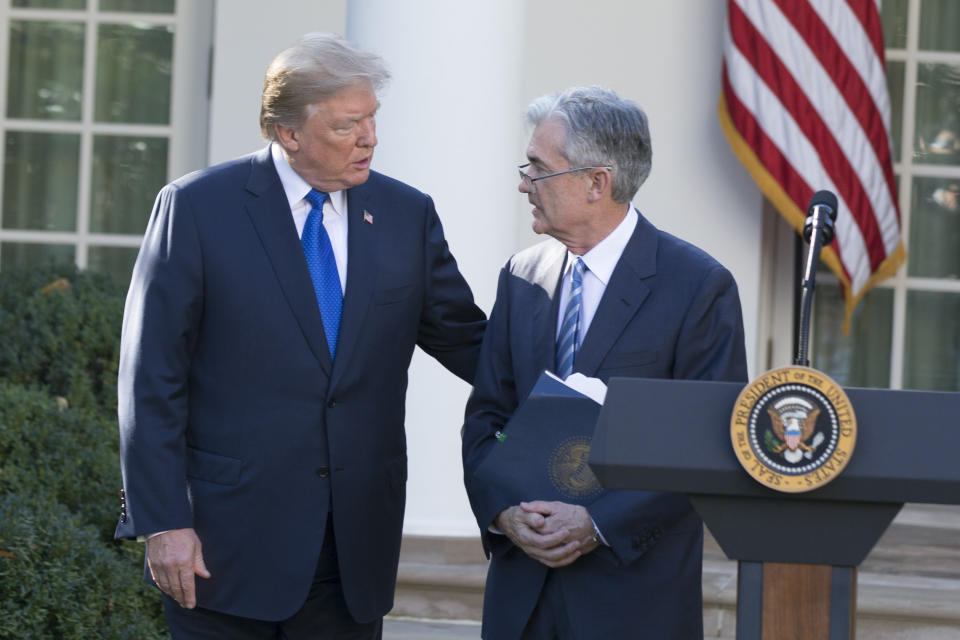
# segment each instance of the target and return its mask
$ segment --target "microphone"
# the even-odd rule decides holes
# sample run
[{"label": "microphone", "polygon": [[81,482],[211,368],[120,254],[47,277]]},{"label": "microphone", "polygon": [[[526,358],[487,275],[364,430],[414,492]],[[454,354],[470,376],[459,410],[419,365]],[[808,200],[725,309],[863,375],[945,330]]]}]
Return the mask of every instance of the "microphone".
[{"label": "microphone", "polygon": [[810,314],[815,284],[815,268],[822,246],[830,243],[835,237],[834,223],[838,212],[838,202],[835,194],[827,190],[821,190],[814,194],[808,207],[808,215],[803,228],[803,237],[810,244],[802,284],[800,317],[797,355],[794,361],[794,365],[809,366],[809,353]]},{"label": "microphone", "polygon": [[838,209],[837,196],[828,190],[820,190],[813,195],[808,206],[807,217],[803,229],[803,236],[805,241],[810,242],[813,230],[816,225],[820,229],[822,245],[828,245],[833,239],[835,234],[834,223],[837,217]]}]

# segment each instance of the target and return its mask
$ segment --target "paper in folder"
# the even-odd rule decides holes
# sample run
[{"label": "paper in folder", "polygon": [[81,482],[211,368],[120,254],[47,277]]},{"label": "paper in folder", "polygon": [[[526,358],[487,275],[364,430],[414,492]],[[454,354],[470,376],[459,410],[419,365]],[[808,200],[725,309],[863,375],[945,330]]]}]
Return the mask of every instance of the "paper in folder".
[{"label": "paper in folder", "polygon": [[513,500],[513,504],[534,500],[556,500],[570,503],[588,505],[601,492],[602,488],[588,465],[591,442],[601,405],[544,371],[531,392],[502,429],[497,441],[475,472],[475,477]]}]

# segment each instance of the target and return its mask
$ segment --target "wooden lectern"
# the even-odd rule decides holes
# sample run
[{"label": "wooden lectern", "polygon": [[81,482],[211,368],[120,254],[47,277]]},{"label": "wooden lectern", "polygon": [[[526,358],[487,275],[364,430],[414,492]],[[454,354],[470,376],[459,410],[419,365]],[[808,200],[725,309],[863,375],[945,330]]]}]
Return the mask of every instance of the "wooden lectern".
[{"label": "wooden lectern", "polygon": [[852,640],[856,597],[856,570],[905,502],[960,504],[960,465],[955,454],[960,441],[960,393],[951,393],[845,388],[856,415],[859,432],[855,451],[843,472],[830,483],[807,493],[784,494],[759,484],[740,466],[730,440],[730,418],[742,383],[613,378],[597,423],[589,464],[605,488],[654,490],[686,493],[728,557],[738,561],[737,639],[742,640]]}]

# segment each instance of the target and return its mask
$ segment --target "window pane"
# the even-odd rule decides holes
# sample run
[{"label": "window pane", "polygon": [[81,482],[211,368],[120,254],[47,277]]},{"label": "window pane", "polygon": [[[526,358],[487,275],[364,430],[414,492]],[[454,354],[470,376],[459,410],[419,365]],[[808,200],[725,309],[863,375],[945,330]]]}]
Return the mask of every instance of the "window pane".
[{"label": "window pane", "polygon": [[86,0],[13,0],[12,6],[18,8],[41,8],[64,9],[86,9]]},{"label": "window pane", "polygon": [[175,9],[175,0],[100,0],[99,7],[101,11],[132,12],[141,12],[173,14]]},{"label": "window pane", "polygon": [[903,114],[905,62],[892,61],[887,63],[886,75],[891,104],[891,132],[893,152],[893,161],[898,162],[901,157],[901,137]]},{"label": "window pane", "polygon": [[91,191],[91,209],[90,230],[96,232],[142,234],[149,216],[155,195],[166,182],[168,142],[166,138],[150,137],[106,136],[100,135],[94,137],[94,148]]},{"label": "window pane", "polygon": [[881,15],[885,47],[902,49],[906,47],[907,15],[907,8],[908,0],[882,0],[881,7]]},{"label": "window pane", "polygon": [[951,164],[960,164],[960,65],[921,63],[918,67],[918,77],[916,111],[916,120],[917,142],[914,153],[918,161],[928,163]]},{"label": "window pane", "polygon": [[960,180],[929,178],[914,178],[910,220],[910,250],[908,254],[908,274],[912,276],[942,278],[960,278]]},{"label": "window pane", "polygon": [[7,95],[7,116],[13,118],[68,120],[78,121],[81,117],[84,38],[84,27],[82,23],[66,22],[48,22],[15,20],[10,22],[10,47]]},{"label": "window pane", "polygon": [[33,229],[71,231],[76,230],[76,214],[80,138],[79,134],[69,134],[7,131],[5,145],[3,196],[3,227],[10,229]]},{"label": "window pane", "polygon": [[919,50],[960,51],[960,6],[956,0],[922,0],[921,7],[919,37]]},{"label": "window pane", "polygon": [[116,284],[125,287],[129,284],[133,266],[138,253],[138,248],[91,246],[88,251],[88,270],[109,274]]},{"label": "window pane", "polygon": [[811,359],[812,366],[824,371],[841,385],[864,387],[889,387],[890,357],[892,325],[893,290],[883,288],[873,288],[866,294],[857,307],[851,321],[851,329],[848,335],[841,334],[845,308],[839,284],[817,284],[814,295],[813,312],[813,322],[814,330]]},{"label": "window pane", "polygon": [[36,244],[6,242],[0,245],[0,270],[17,265],[40,265],[52,263],[58,264],[71,263],[75,262],[75,249],[73,245]]},{"label": "window pane", "polygon": [[904,388],[950,391],[960,389],[960,304],[960,294],[933,292],[909,291],[907,301],[907,316],[909,320],[905,337]]},{"label": "window pane", "polygon": [[173,41],[173,28],[169,26],[154,26],[142,24],[101,24],[98,31],[95,120],[102,122],[168,124],[170,116],[170,95]]}]

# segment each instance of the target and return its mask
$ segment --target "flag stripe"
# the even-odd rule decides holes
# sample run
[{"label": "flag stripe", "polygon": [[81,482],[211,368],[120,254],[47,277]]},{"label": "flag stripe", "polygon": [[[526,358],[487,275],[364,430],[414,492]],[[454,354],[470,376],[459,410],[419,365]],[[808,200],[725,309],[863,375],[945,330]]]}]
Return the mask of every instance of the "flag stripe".
[{"label": "flag stripe", "polygon": [[[821,0],[811,0],[811,5],[802,0],[776,0],[783,12],[806,42],[836,86],[841,90],[848,107],[858,120],[867,140],[877,157],[877,177],[883,176],[890,199],[882,210],[896,215],[896,208],[889,205],[897,198],[889,142],[886,131],[889,127],[889,99],[880,103],[886,107],[886,118],[881,112],[877,102],[879,97],[863,80],[879,68],[883,94],[886,95],[886,80],[879,65],[861,65],[855,68],[855,63],[867,61],[855,45],[870,46],[859,23],[855,23],[844,2],[825,3]],[[895,248],[900,226],[888,223],[883,230],[884,243],[888,254]],[[821,12],[827,12],[828,17],[845,32],[841,40],[835,40],[821,17]],[[876,85],[876,78],[871,78],[871,85]],[[871,54],[868,60],[877,60]]]},{"label": "flag stripe", "polygon": [[879,12],[879,8],[874,2],[859,0],[844,0],[845,2],[861,24],[873,47],[876,56],[883,65],[885,58],[884,45],[882,31],[882,23]]},{"label": "flag stripe", "polygon": [[836,192],[840,209],[834,242],[823,250],[823,259],[840,278],[847,307],[847,323],[857,301],[878,281],[893,274],[905,259],[890,145],[890,102],[886,84],[881,23],[876,0],[728,0],[728,18],[724,25],[724,57],[719,118],[730,145],[768,197],[794,227],[802,228],[808,200],[815,190],[826,189]]},{"label": "flag stripe", "polygon": [[[729,75],[724,67],[723,76],[724,90],[729,116],[741,136],[754,152],[763,166],[780,185],[797,208],[796,216],[800,219],[792,221],[795,227],[802,227],[805,216],[805,204],[799,206],[795,203],[808,203],[814,192],[809,179],[798,172],[795,166],[781,150],[787,147],[782,138],[776,141],[770,138],[753,114],[757,109],[742,103],[736,91],[731,85]],[[842,242],[843,238],[852,234],[861,242],[858,232],[848,218],[846,223],[841,216],[836,223],[838,241],[830,245],[837,254],[842,272],[841,276],[845,281],[860,284],[865,283],[869,275],[869,266],[863,252],[855,270],[855,274],[850,274],[850,268],[843,258],[842,247],[856,242],[850,240],[846,243]],[[777,130],[774,135],[789,136],[786,130]],[[808,153],[815,153],[807,143]],[[831,188],[820,183],[819,188]],[[731,63],[729,56],[725,64]]]},{"label": "flag stripe", "polygon": [[[740,5],[749,9],[749,26],[755,28],[755,23],[763,24],[763,32],[757,31],[747,37],[763,38],[763,44],[774,42],[786,52],[775,52],[771,46],[760,54],[760,61],[774,60],[773,76],[784,82],[795,81],[799,89],[798,95],[809,102],[823,120],[822,124],[827,129],[818,128],[815,136],[805,127],[821,154],[837,154],[836,148],[825,148],[816,136],[829,134],[841,149],[869,201],[870,210],[865,209],[868,205],[855,199],[856,193],[846,192],[845,196],[855,208],[848,210],[856,215],[865,233],[871,233],[871,227],[862,225],[869,219],[876,221],[876,230],[883,239],[883,256],[893,251],[898,241],[899,222],[896,215],[895,192],[883,184],[883,167],[869,149],[870,141],[860,127],[853,125],[854,115],[840,97],[839,91],[805,42],[780,11],[765,0],[740,0]],[[831,172],[841,187],[848,183],[835,173]],[[793,113],[805,113],[810,107],[802,105],[801,110]],[[776,61],[782,62],[785,69],[776,69]],[[807,123],[801,118],[797,118],[803,124]]]},{"label": "flag stripe", "polygon": [[808,181],[803,178],[779,149],[784,145],[775,143],[766,133],[753,115],[753,110],[745,107],[731,85],[726,67],[729,60],[724,65],[722,81],[730,117],[741,135],[761,161],[764,166],[784,189],[793,201],[809,200],[814,192]]},{"label": "flag stripe", "polygon": [[[718,104],[718,117],[723,131],[734,153],[752,176],[764,194],[793,227],[798,229],[802,227],[807,216],[786,193],[782,187],[770,173],[740,134],[730,117],[725,94],[722,90]],[[838,247],[838,243],[834,242],[822,249],[820,257],[839,278],[842,289],[846,292],[850,290],[850,282],[842,263],[834,249]]]},{"label": "flag stripe", "polygon": [[841,50],[867,87],[875,107],[880,111],[883,124],[889,131],[890,121],[890,104],[886,78],[884,57],[877,56],[870,38],[859,21],[846,2],[834,0],[810,0],[810,5],[819,17],[831,38]]},{"label": "flag stripe", "polygon": [[[880,231],[873,213],[874,206],[848,157],[864,155],[855,149],[856,141],[840,138],[845,144],[842,148],[833,134],[838,129],[831,129],[818,114],[824,112],[835,113],[842,101],[836,101],[828,106],[814,105],[811,100],[826,103],[829,99],[823,90],[817,91],[821,85],[811,86],[812,93],[804,91],[797,83],[781,58],[769,45],[763,35],[754,28],[754,24],[732,3],[730,26],[733,43],[741,52],[745,52],[757,74],[774,93],[799,126],[804,136],[810,140],[817,149],[821,164],[837,188],[837,195],[845,201],[844,213],[853,216],[861,230],[867,247],[871,270],[876,269],[886,256]],[[759,0],[741,0],[741,2],[755,2],[754,8],[766,13],[765,18],[778,22],[774,15],[783,16],[771,5],[759,5]],[[803,44],[782,31],[774,34],[779,39],[791,39],[795,47]],[[796,66],[800,65],[795,57],[786,56]],[[856,128],[847,126],[840,130],[849,133]],[[784,19],[776,26],[788,26]]]}]

